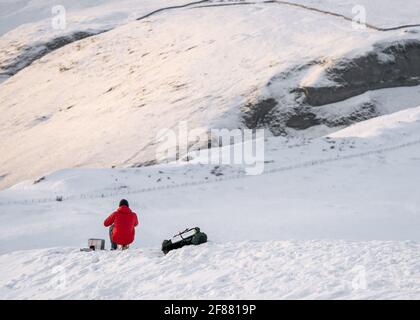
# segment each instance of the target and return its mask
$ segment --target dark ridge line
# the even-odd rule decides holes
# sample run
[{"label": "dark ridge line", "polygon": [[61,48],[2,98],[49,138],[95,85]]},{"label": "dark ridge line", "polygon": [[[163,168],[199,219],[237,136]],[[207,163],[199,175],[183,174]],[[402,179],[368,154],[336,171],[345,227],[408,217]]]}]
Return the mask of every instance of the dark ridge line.
[{"label": "dark ridge line", "polygon": [[[386,28],[378,27],[372,24],[367,23],[363,23],[356,21],[352,18],[339,13],[328,11],[305,5],[286,1],[278,0],[266,0],[268,1],[254,2],[244,2],[246,1],[227,3],[215,3],[207,1],[203,1],[194,4],[206,3],[210,3],[203,5],[195,7],[198,8],[223,7],[241,5],[263,4],[276,3],[280,5],[284,5],[291,6],[304,9],[310,11],[321,13],[326,15],[330,15],[335,17],[344,19],[347,21],[356,23],[362,26],[366,26],[367,28],[382,32],[393,31],[410,28],[420,27],[420,24],[411,24],[393,27]],[[164,11],[164,7],[158,11]]]},{"label": "dark ridge line", "polygon": [[269,1],[265,1],[265,3],[278,3],[276,4],[291,6],[305,9],[311,11],[321,13],[326,15],[330,15],[336,17],[342,18],[348,21],[357,23],[368,28],[378,31],[385,31],[373,25],[366,23],[361,23],[357,21],[354,21],[354,19],[339,13],[328,11],[305,5],[301,4],[278,0],[271,0]]},{"label": "dark ridge line", "polygon": [[196,7],[192,8],[193,9],[205,8],[216,7],[224,7],[231,6],[246,5],[250,5],[262,3],[266,3],[265,1],[263,2],[256,2],[240,1],[242,2],[224,3],[215,3],[213,4],[211,3],[203,5],[200,5]]},{"label": "dark ridge line", "polygon": [[203,0],[176,6],[166,7],[158,9],[145,15],[141,17],[136,19],[138,21],[142,20],[158,13],[189,7],[196,5],[199,5],[193,9],[205,8],[216,7],[223,7],[243,5],[264,4],[276,3],[280,5],[284,5],[296,7],[311,11],[342,18],[348,21],[357,23],[368,28],[378,31],[385,31],[398,30],[399,27],[390,28],[390,30],[380,28],[373,25],[367,23],[365,24],[355,21],[351,18],[341,14],[333,12],[327,11],[304,5],[285,1],[277,0],[270,0],[259,2],[250,2],[246,1],[226,3],[220,3],[211,2],[211,0]]},{"label": "dark ridge line", "polygon": [[420,27],[420,24],[408,24],[410,25],[405,25],[399,26],[388,28],[379,28],[381,32],[382,31],[392,31],[404,29]]},{"label": "dark ridge line", "polygon": [[210,3],[210,0],[200,0],[202,1],[198,1],[185,4],[181,5],[175,6],[166,7],[158,9],[147,14],[136,19],[138,21],[145,19],[149,17],[158,13],[171,10],[184,8],[195,5],[203,3]]},{"label": "dark ridge line", "polygon": [[331,15],[336,17],[340,17],[346,20],[351,22],[355,22],[359,24],[375,30],[384,32],[391,31],[399,30],[409,28],[420,27],[420,24],[412,24],[393,27],[387,28],[378,27],[374,25],[367,23],[361,23],[357,21],[355,21],[351,18],[342,14],[337,13],[316,8],[301,4],[288,2],[289,1],[275,0],[269,0],[267,1],[262,2],[265,3],[275,3],[302,8],[311,11],[322,13],[327,15]]},{"label": "dark ridge line", "polygon": [[244,2],[222,3],[208,4],[195,7],[193,9],[205,8],[216,7],[222,7],[242,5],[263,4],[273,4],[286,5],[305,9],[307,10],[316,12],[341,18],[351,22],[356,22],[356,23],[376,31],[384,31],[379,28],[369,24],[365,24],[355,21],[351,18],[344,15],[319,9],[313,7],[309,7],[304,5],[293,3],[282,1],[270,0],[259,2]]}]

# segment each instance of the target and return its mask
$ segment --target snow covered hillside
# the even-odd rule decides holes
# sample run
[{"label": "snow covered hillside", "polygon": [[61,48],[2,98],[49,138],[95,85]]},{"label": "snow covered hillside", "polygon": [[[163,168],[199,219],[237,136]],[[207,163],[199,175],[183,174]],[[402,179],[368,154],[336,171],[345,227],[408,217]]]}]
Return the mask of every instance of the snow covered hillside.
[{"label": "snow covered hillside", "polygon": [[[363,119],[386,113],[387,105],[368,98],[346,110],[340,118],[332,122],[328,115],[341,106],[334,105],[295,116],[293,112],[297,97],[290,93],[300,88],[303,80],[311,78],[319,71],[305,68],[320,59],[334,60],[348,55],[352,57],[374,50],[373,45],[387,41],[418,41],[420,34],[398,30],[390,32],[380,32],[371,29],[355,30],[351,21],[298,7],[276,3],[255,3],[247,5],[219,6],[218,0],[206,4],[160,12],[145,19],[124,24],[110,31],[69,44],[38,59],[0,85],[0,136],[1,140],[0,187],[6,187],[29,178],[35,179],[51,171],[75,167],[125,167],[151,162],[155,157],[155,140],[158,129],[175,127],[180,120],[188,119],[190,127],[217,128],[231,128],[266,125],[275,134],[318,136],[336,130],[339,125],[347,125],[359,117]],[[140,10],[144,13],[167,6],[169,1],[146,1]],[[413,9],[404,2],[405,11],[395,20],[395,24],[413,21]],[[259,101],[273,101],[273,115],[259,116]],[[316,125],[321,130],[293,130],[306,127],[307,117],[318,120],[308,126]],[[1,38],[7,47],[16,37],[13,30]],[[341,7],[330,4],[329,9],[346,11],[350,2],[345,1]],[[410,96],[420,97],[419,87],[411,87]],[[391,19],[394,15],[390,4],[385,14]],[[383,23],[375,13],[370,23]],[[31,37],[27,32],[18,31],[19,37]],[[414,107],[401,102],[399,108]],[[263,118],[262,124],[253,120]],[[400,93],[402,99],[408,95]]]},{"label": "snow covered hillside", "polygon": [[[67,29],[51,31],[51,0],[23,1],[0,0],[0,153],[0,216],[6,224],[0,233],[0,299],[163,299],[209,298],[230,299],[419,299],[420,202],[418,192],[420,173],[420,23],[417,1],[349,0],[234,1],[124,0],[61,1],[67,10]],[[265,129],[264,152],[253,165],[265,167],[261,175],[247,175],[247,165],[204,163],[205,155],[189,150],[180,161],[161,163],[156,159],[157,133],[163,128],[178,130],[181,122],[187,121],[188,129]],[[102,223],[122,198],[127,198],[133,211],[138,213],[140,224],[130,251],[79,252],[89,238],[105,238],[109,249],[108,230]],[[159,250],[163,240],[188,227],[198,226],[209,236],[209,243],[196,247],[187,247],[164,256]],[[355,5],[363,5],[367,14],[367,25],[352,21]],[[213,160],[230,155],[232,145],[212,150]]]},{"label": "snow covered hillside", "polygon": [[[419,240],[418,228],[420,221],[417,189],[420,155],[420,106],[357,124],[335,133],[329,137],[311,140],[271,138],[266,141],[265,165],[264,175],[246,176],[243,167],[196,164],[192,161],[140,168],[114,169],[67,169],[48,175],[35,184],[30,179],[0,193],[0,206],[3,218],[14,223],[0,234],[0,252],[51,246],[84,246],[88,237],[107,238],[107,231],[101,223],[122,197],[130,198],[134,209],[138,209],[142,226],[135,244],[141,246],[159,246],[162,240],[175,232],[196,224],[208,231],[214,241],[330,238],[356,240]],[[56,202],[57,197],[63,198],[64,202]]]}]

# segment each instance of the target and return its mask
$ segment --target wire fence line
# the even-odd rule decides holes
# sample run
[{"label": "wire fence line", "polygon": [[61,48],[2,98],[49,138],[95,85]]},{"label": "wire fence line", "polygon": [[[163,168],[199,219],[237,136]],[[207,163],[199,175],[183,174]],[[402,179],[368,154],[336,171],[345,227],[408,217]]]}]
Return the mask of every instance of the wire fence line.
[{"label": "wire fence line", "polygon": [[116,189],[111,191],[107,191],[64,196],[59,196],[44,198],[30,199],[15,201],[0,202],[0,206],[9,205],[22,205],[39,204],[65,201],[88,200],[121,196],[176,189],[181,188],[198,186],[211,184],[241,179],[248,179],[258,177],[265,175],[307,168],[334,162],[359,158],[393,151],[420,144],[420,139],[409,142],[393,146],[352,154],[321,159],[317,159],[286,166],[283,166],[266,170],[260,175],[247,175],[244,173],[222,176],[211,179],[200,180],[168,185],[163,185],[131,189]]},{"label": "wire fence line", "polygon": [[[346,16],[346,15],[313,7],[306,5],[287,1],[275,0],[269,0],[256,2],[248,1],[239,1],[235,2],[217,3],[218,2],[201,1],[198,3],[193,3],[198,5],[191,8],[203,8],[220,7],[224,7],[244,5],[267,4],[276,4],[294,7],[304,9],[310,11],[319,13],[339,18],[362,25],[370,29],[377,31],[392,31],[385,28],[380,28],[368,23],[363,23],[354,19],[353,17]],[[162,9],[157,12],[166,11]],[[392,30],[397,30],[398,29],[392,28]],[[154,13],[147,15],[150,16]]]},{"label": "wire fence line", "polygon": [[307,10],[316,12],[345,19],[345,20],[363,25],[371,29],[382,32],[393,31],[409,28],[420,27],[420,24],[410,24],[397,26],[386,28],[376,26],[372,24],[359,22],[352,17],[346,16],[346,15],[313,7],[306,5],[291,2],[287,1],[275,0],[265,1],[263,2],[267,3],[277,3],[283,5],[291,6],[301,8]]},{"label": "wire fence line", "polygon": [[201,8],[222,7],[227,7],[247,5],[266,4],[277,4],[286,6],[290,6],[339,18],[362,25],[370,29],[377,31],[384,32],[400,30],[410,28],[420,27],[420,24],[408,24],[385,28],[376,26],[366,22],[365,23],[355,20],[354,17],[348,16],[344,14],[317,8],[312,6],[294,2],[278,0],[254,1],[242,1],[214,2],[211,0],[202,0],[175,6],[171,6],[158,9],[136,19],[139,21],[150,17],[156,14],[168,11],[186,8],[197,9]]},{"label": "wire fence line", "polygon": [[138,18],[135,20],[139,21],[143,20],[149,17],[162,12],[167,11],[185,8],[200,4],[206,3],[210,3],[211,0],[200,0],[202,1],[197,1],[184,4],[180,5],[174,6],[165,7],[157,9]]}]

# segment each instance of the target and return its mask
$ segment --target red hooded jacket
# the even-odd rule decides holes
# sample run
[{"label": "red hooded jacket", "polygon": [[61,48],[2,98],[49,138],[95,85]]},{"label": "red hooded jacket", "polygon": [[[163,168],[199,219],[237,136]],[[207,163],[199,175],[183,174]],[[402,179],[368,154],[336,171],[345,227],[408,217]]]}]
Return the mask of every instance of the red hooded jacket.
[{"label": "red hooded jacket", "polygon": [[104,226],[108,227],[114,224],[114,227],[112,235],[112,241],[120,245],[126,245],[131,244],[134,240],[135,232],[135,228],[138,224],[138,219],[136,213],[132,212],[130,208],[126,206],[121,206],[104,221]]}]

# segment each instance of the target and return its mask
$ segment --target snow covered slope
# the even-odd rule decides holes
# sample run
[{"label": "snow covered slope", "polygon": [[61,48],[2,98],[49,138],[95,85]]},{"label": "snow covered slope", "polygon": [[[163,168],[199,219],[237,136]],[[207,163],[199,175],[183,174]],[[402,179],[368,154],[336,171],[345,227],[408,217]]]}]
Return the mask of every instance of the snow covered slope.
[{"label": "snow covered slope", "polygon": [[[20,249],[60,246],[83,245],[88,237],[108,237],[100,223],[122,197],[129,197],[134,208],[138,209],[142,225],[136,244],[142,246],[159,245],[163,238],[196,223],[209,232],[214,241],[329,238],[359,240],[419,240],[418,227],[420,223],[418,196],[416,192],[419,173],[420,149],[420,107],[359,123],[325,138],[311,140],[271,138],[266,141],[265,172],[259,176],[246,176],[242,167],[206,165],[183,163],[132,169],[78,169],[59,171],[35,184],[30,180],[0,193],[2,218],[14,223],[0,235],[0,247],[2,252]],[[57,196],[63,197],[64,202],[55,202]]]},{"label": "snow covered slope", "polygon": [[281,241],[251,242],[219,244],[210,243],[196,247],[190,247],[171,252],[166,257],[156,249],[140,249],[123,252],[103,252],[83,253],[71,248],[60,248],[18,252],[0,256],[0,298],[5,299],[158,299],[418,299],[420,295],[419,254],[420,244],[415,242],[374,241],[370,242],[320,241]]},{"label": "snow covered slope", "polygon": [[[339,57],[355,48],[362,52],[369,50],[374,43],[387,39],[404,39],[417,36],[398,31],[384,34],[369,30],[354,30],[349,21],[296,7],[274,3],[259,3],[250,5],[214,7],[198,6],[159,13],[144,20],[128,23],[111,31],[67,45],[43,57],[0,85],[0,110],[2,114],[0,121],[1,154],[0,165],[0,187],[5,187],[29,178],[35,178],[55,170],[76,167],[92,167],[131,166],[154,160],[156,132],[160,129],[176,127],[180,120],[188,119],[190,127],[212,128],[217,127],[235,128],[244,126],[241,111],[241,107],[265,97],[269,80],[294,66],[298,66],[323,57]],[[289,90],[288,84],[276,91]],[[408,16],[413,12],[407,8]]]}]

